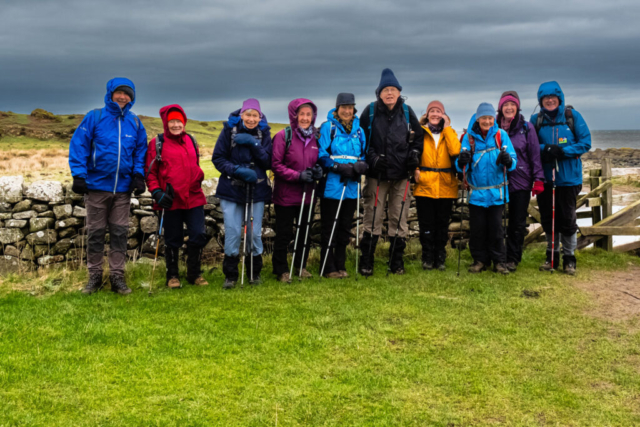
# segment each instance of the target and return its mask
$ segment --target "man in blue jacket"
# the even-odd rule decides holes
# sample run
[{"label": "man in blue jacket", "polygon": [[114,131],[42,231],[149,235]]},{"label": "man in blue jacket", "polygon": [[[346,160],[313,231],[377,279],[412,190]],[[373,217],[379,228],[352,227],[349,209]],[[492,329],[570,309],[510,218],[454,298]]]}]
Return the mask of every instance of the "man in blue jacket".
[{"label": "man in blue jacket", "polygon": [[91,294],[99,290],[103,285],[102,274],[105,234],[108,225],[110,237],[109,263],[111,290],[123,295],[131,293],[124,280],[131,191],[140,196],[145,190],[144,171],[147,142],[146,130],[136,115],[130,111],[135,101],[135,85],[127,78],[114,78],[107,83],[107,92],[105,96],[105,107],[89,112],[74,133],[70,143],[69,156],[69,163],[73,180],[72,191],[85,195],[85,204],[87,211],[86,224],[88,232],[87,255],[87,264],[89,272],[89,280],[82,293]]},{"label": "man in blue jacket", "polygon": [[559,266],[559,243],[562,243],[564,273],[574,275],[576,270],[575,250],[577,245],[577,230],[576,199],[582,188],[582,168],[581,155],[589,151],[591,147],[591,137],[589,129],[585,121],[579,113],[566,105],[564,95],[558,83],[554,81],[543,83],[538,90],[538,99],[541,109],[540,113],[532,115],[530,121],[536,128],[540,144],[545,180],[544,192],[537,197],[540,210],[542,225],[547,237],[546,261],[539,269],[545,272],[552,269],[552,204],[554,180],[556,189],[555,200],[555,232],[553,260],[554,269]]}]

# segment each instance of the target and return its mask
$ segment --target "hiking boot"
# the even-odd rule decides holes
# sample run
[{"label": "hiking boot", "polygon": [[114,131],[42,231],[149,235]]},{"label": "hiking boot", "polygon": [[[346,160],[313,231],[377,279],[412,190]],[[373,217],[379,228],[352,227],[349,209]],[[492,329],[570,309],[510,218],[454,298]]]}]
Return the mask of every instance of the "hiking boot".
[{"label": "hiking boot", "polygon": [[500,273],[504,275],[508,275],[510,272],[509,270],[504,263],[496,263],[494,267],[494,272],[496,272]]},{"label": "hiking boot", "polygon": [[287,272],[283,273],[276,279],[280,282],[285,283],[290,283],[291,281],[290,274]]},{"label": "hiking boot", "polygon": [[100,290],[103,286],[103,282],[102,273],[90,273],[88,281],[85,287],[82,291],[82,294],[89,295],[94,293]]},{"label": "hiking boot", "polygon": [[556,252],[554,259],[553,269],[552,270],[551,259],[551,251],[547,249],[546,254],[546,259],[545,261],[539,268],[540,271],[545,271],[550,272],[558,269],[560,261],[559,252]]},{"label": "hiking boot", "polygon": [[253,280],[249,283],[252,285],[257,286],[261,284],[262,284],[262,280],[260,275],[258,275],[254,274]]},{"label": "hiking boot", "polygon": [[301,269],[303,270],[298,270],[298,277],[302,279],[308,279],[313,277],[313,275],[305,268]]},{"label": "hiking boot", "polygon": [[349,276],[349,275],[346,270],[339,270],[338,273],[339,273],[341,278],[348,278]]},{"label": "hiking boot", "polygon": [[378,235],[372,235],[368,232],[364,232],[359,246],[361,251],[360,263],[360,275],[367,277],[373,275],[374,267],[374,256],[377,244],[380,236]]},{"label": "hiking boot", "polygon": [[443,261],[442,263],[438,263],[435,268],[440,271],[445,271],[446,269],[445,263]]},{"label": "hiking boot", "polygon": [[517,269],[517,264],[514,262],[508,262],[503,265],[510,271],[508,272],[515,272]]},{"label": "hiking boot", "polygon": [[341,279],[342,277],[342,275],[337,271],[333,271],[335,272],[326,273],[324,276],[325,278],[332,279]]},{"label": "hiking boot", "polygon": [[127,285],[124,276],[116,275],[110,275],[111,291],[123,295],[129,295],[132,291]]},{"label": "hiking boot", "polygon": [[485,264],[479,261],[475,261],[468,269],[469,274],[470,273],[479,273],[486,270],[486,268],[487,268]]},{"label": "hiking boot", "polygon": [[576,271],[576,260],[575,256],[571,255],[564,255],[563,258],[563,270],[565,274],[571,275],[575,275]]},{"label": "hiking boot", "polygon": [[431,261],[424,261],[423,260],[422,265],[423,270],[432,270],[434,267],[434,263]]},{"label": "hiking boot", "polygon": [[198,286],[205,286],[209,285],[208,281],[201,276],[198,276],[193,283],[193,285]]},{"label": "hiking boot", "polygon": [[181,288],[181,284],[179,278],[177,277],[171,277],[167,282],[167,287],[171,288],[169,289],[174,289]]},{"label": "hiking boot", "polygon": [[365,277],[368,277],[373,275],[373,269],[365,268],[360,268],[360,274]]},{"label": "hiking boot", "polygon": [[391,272],[396,275],[404,275],[405,273],[405,269],[403,267],[399,267],[401,268],[397,268],[395,271]]},{"label": "hiking boot", "polygon": [[198,247],[188,246],[187,251],[187,279],[188,283],[196,285],[196,281],[201,280],[201,282],[207,282],[202,278],[201,265],[202,248]]},{"label": "hiking boot", "polygon": [[223,285],[223,289],[230,289],[234,288],[236,283],[235,281],[228,278],[226,278]]}]

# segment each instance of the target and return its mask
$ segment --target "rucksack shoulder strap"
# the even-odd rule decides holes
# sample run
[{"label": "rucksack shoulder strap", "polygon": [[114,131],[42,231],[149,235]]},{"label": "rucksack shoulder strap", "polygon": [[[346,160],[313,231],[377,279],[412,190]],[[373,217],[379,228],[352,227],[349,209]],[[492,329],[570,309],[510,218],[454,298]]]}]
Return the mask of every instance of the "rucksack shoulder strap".
[{"label": "rucksack shoulder strap", "polygon": [[574,135],[575,137],[575,126],[574,121],[573,108],[571,105],[567,105],[565,111],[565,119],[567,124],[571,131]]},{"label": "rucksack shoulder strap", "polygon": [[500,149],[502,148],[502,144],[501,131],[499,128],[498,130],[495,137],[496,142],[498,149]]},{"label": "rucksack shoulder strap", "polygon": [[292,130],[291,126],[287,126],[285,129],[285,154],[288,150],[292,142]]},{"label": "rucksack shoulder strap", "polygon": [[198,165],[199,165],[199,158],[200,156],[199,151],[199,147],[196,138],[191,134],[187,134],[187,135],[191,140],[194,147],[195,152]]},{"label": "rucksack shoulder strap", "polygon": [[372,127],[374,118],[375,108],[375,102],[371,102],[369,106],[369,123],[368,128],[369,136],[369,140],[371,139]]},{"label": "rucksack shoulder strap", "polygon": [[403,103],[402,105],[405,118],[406,121],[408,126],[408,130],[411,131],[410,117],[409,108],[406,104]]}]

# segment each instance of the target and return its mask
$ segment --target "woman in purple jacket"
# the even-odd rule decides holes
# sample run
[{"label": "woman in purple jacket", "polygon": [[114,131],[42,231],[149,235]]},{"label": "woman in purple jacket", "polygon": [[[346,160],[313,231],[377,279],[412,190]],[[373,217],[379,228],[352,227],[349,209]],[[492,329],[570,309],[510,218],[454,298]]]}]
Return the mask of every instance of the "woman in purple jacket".
[{"label": "woman in purple jacket", "polygon": [[[288,108],[290,126],[276,134],[273,140],[272,170],[274,175],[273,201],[276,213],[276,233],[272,258],[273,272],[282,283],[291,281],[287,257],[288,247],[292,240],[294,222],[301,218],[299,239],[295,255],[296,268],[302,264],[302,271],[298,273],[303,278],[310,278],[311,274],[305,269],[309,251],[302,250],[309,209],[313,209],[313,201],[311,195],[315,181],[322,176],[322,168],[316,165],[318,158],[317,130],[314,126],[318,108],[308,99],[299,98],[290,102]],[[301,259],[303,251],[305,253],[305,259]],[[303,206],[303,211],[300,217],[301,206]],[[303,193],[305,198],[303,203]]]},{"label": "woman in purple jacket", "polygon": [[497,122],[500,127],[508,133],[517,154],[517,167],[508,174],[509,202],[508,210],[509,218],[507,233],[507,260],[506,267],[512,272],[516,271],[517,267],[521,260],[524,240],[527,233],[526,219],[528,214],[527,212],[531,196],[536,196],[544,190],[544,174],[540,158],[540,148],[537,135],[533,124],[526,121],[520,112],[520,100],[516,91],[507,91],[502,94],[499,102]]}]

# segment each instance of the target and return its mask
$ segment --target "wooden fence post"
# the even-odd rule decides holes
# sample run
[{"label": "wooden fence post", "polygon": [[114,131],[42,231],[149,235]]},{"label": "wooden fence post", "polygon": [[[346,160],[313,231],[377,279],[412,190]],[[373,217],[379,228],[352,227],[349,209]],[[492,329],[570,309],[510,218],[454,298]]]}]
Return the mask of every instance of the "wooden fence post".
[{"label": "wooden fence post", "polygon": [[[589,171],[589,181],[590,189],[596,188],[600,183],[599,177],[601,176],[602,171],[599,169],[593,169]],[[592,213],[592,225],[599,223],[602,219],[601,206],[590,206]],[[601,240],[597,242],[594,244],[598,247],[602,247]]]},{"label": "wooden fence post", "polygon": [[[601,206],[602,220],[612,215],[613,195],[613,187],[610,187],[602,196],[602,208]],[[611,181],[612,176],[611,165],[611,158],[603,158],[601,162],[601,184],[607,181]],[[607,251],[613,251],[613,236],[607,236],[599,241],[600,247]]]}]

